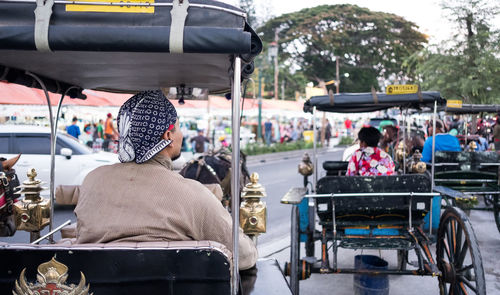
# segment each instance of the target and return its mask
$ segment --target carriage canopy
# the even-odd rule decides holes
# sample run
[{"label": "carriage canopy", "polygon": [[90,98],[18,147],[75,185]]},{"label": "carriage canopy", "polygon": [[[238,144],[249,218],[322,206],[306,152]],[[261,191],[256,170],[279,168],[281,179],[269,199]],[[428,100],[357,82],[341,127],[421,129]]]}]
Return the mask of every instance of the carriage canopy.
[{"label": "carriage canopy", "polygon": [[[34,73],[41,77],[50,92],[63,93],[71,84],[87,89],[132,93],[137,91],[172,87],[201,88],[213,93],[229,93],[230,78],[233,71],[233,54],[242,58],[242,77],[248,77],[253,71],[253,59],[262,49],[262,42],[245,20],[245,12],[238,8],[217,1],[205,0],[178,1],[160,0],[139,3],[129,6],[118,6],[120,1],[107,1],[107,6],[84,0],[75,5],[68,1],[57,1],[48,13],[32,13],[45,6],[37,6],[37,0],[6,0],[0,7],[0,79],[32,87],[39,87],[25,71]],[[73,97],[82,96],[81,91],[68,93]]]},{"label": "carriage canopy", "polygon": [[442,98],[439,92],[427,91],[418,93],[390,95],[383,93],[347,93],[333,94],[321,96],[314,96],[304,104],[304,112],[312,112],[314,106],[319,111],[343,113],[354,113],[369,112],[387,109],[395,107],[418,109],[425,107],[433,107],[435,101],[439,105],[445,104],[446,100]]}]

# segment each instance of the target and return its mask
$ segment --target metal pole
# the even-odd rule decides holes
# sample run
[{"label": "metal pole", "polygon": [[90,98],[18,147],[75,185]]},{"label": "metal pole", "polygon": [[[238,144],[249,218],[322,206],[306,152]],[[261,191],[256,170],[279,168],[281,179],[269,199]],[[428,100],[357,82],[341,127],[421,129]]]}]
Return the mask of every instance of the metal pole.
[{"label": "metal pole", "polygon": [[231,250],[233,255],[233,257],[232,295],[238,295],[239,279],[239,233],[239,227],[240,186],[239,180],[240,178],[240,121],[241,77],[241,61],[240,57],[235,57],[234,64],[234,74],[232,88],[232,158],[231,167],[232,171],[231,176],[231,183],[232,199],[231,203],[233,223],[233,246]]},{"label": "metal pole", "polygon": [[278,100],[278,78],[279,74],[278,67],[278,54],[277,54],[279,49],[278,44],[278,29],[275,29],[275,33],[276,51],[276,55],[274,58],[274,99],[277,100]]},{"label": "metal pole", "polygon": [[340,79],[339,72],[339,56],[336,56],[336,84],[335,82],[336,86],[336,93],[339,94]]},{"label": "metal pole", "polygon": [[406,174],[406,137],[406,122],[407,110],[406,108],[404,115],[402,111],[403,117],[403,174]]},{"label": "metal pole", "polygon": [[[47,101],[49,112],[49,118],[51,135],[50,142],[50,151],[51,155],[50,162],[50,199],[51,205],[50,216],[49,231],[53,231],[53,222],[54,208],[55,192],[54,188],[55,174],[55,134],[56,130],[55,129],[54,120],[50,98],[46,87],[42,80],[34,74],[26,70],[26,74],[30,76],[38,82],[42,88],[44,92]],[[53,243],[53,238],[51,237],[49,242]]]},{"label": "metal pole", "polygon": [[299,295],[299,285],[298,270],[300,255],[300,246],[299,233],[300,229],[299,224],[299,210],[298,205],[293,205],[291,215],[291,241],[292,245],[290,251],[291,258],[290,261],[290,286],[293,295]]},{"label": "metal pole", "polygon": [[434,183],[435,163],[435,145],[436,129],[437,109],[437,102],[436,100],[434,104],[433,121],[433,130],[432,149],[432,157],[431,176],[431,191],[435,190],[434,189],[435,184]]},{"label": "metal pole", "polygon": [[261,83],[261,72],[259,69],[258,74],[258,117],[257,136],[257,141],[263,140],[262,133],[262,102]]},{"label": "metal pole", "polygon": [[314,193],[316,189],[317,177],[317,148],[316,139],[317,135],[316,126],[316,107],[313,107],[313,165],[314,163],[313,170],[313,189]]}]

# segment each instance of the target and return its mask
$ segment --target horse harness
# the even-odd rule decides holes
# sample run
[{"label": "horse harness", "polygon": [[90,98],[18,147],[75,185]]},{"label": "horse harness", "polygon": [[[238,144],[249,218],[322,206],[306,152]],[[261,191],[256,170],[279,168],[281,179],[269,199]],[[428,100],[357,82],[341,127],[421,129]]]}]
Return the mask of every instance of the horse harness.
[{"label": "horse harness", "polygon": [[[15,231],[15,226],[12,219],[13,211],[13,205],[16,198],[15,193],[16,189],[20,184],[14,169],[12,168],[9,170],[5,171],[1,162],[5,161],[5,158],[0,158],[0,200],[4,197],[4,202],[1,202],[0,203],[0,232],[0,236],[11,236]],[[1,205],[2,203],[4,203],[2,207]]]}]

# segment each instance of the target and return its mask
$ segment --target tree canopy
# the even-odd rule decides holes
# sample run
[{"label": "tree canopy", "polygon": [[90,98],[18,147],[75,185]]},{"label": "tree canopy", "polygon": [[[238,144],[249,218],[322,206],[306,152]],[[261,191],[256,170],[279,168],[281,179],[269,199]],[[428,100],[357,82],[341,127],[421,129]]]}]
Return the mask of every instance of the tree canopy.
[{"label": "tree canopy", "polygon": [[376,12],[353,5],[325,5],[304,9],[297,12],[285,14],[269,20],[258,30],[265,42],[273,42],[276,28],[279,36],[279,61],[289,64],[308,78],[317,82],[332,80],[336,78],[336,58],[339,57],[341,83],[339,88],[343,92],[354,92],[369,91],[372,87],[379,88],[378,79],[392,79],[397,80],[405,75],[401,68],[403,60],[415,52],[421,50],[426,40],[426,36],[417,31],[417,26],[401,17],[396,15],[382,12]]},{"label": "tree canopy", "polygon": [[439,90],[444,97],[452,99],[462,99],[469,103],[500,103],[500,59],[498,54],[500,50],[500,35],[498,31],[492,30],[489,21],[494,18],[490,17],[499,11],[499,5],[483,0],[449,0],[444,3],[443,7],[450,12],[450,18],[457,26],[456,33],[449,42],[444,43],[447,47],[441,44],[432,46],[411,56],[405,64],[409,71],[417,74],[418,81],[426,88]]}]

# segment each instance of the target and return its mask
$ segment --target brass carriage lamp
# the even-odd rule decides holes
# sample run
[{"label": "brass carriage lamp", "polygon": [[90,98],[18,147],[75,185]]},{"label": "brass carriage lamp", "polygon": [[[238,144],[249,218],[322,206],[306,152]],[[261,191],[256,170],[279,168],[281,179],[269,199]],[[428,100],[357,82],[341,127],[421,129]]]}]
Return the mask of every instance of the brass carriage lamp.
[{"label": "brass carriage lamp", "polygon": [[252,236],[253,235],[257,235],[266,232],[266,226],[267,212],[266,203],[261,200],[263,198],[267,196],[265,189],[262,185],[258,183],[259,179],[259,175],[256,173],[252,173],[250,177],[250,183],[246,184],[243,189],[241,198],[242,200],[240,207],[240,224],[245,234]]},{"label": "brass carriage lamp", "polygon": [[39,193],[47,188],[42,187],[42,181],[36,178],[37,174],[35,169],[33,168],[27,172],[28,179],[24,181],[22,185],[18,187],[22,189],[15,194],[24,194],[25,198],[21,201],[14,204],[16,224],[17,229],[31,232],[31,240],[39,238],[41,230],[47,226],[50,222],[50,215],[51,205],[50,200],[41,197]]}]

